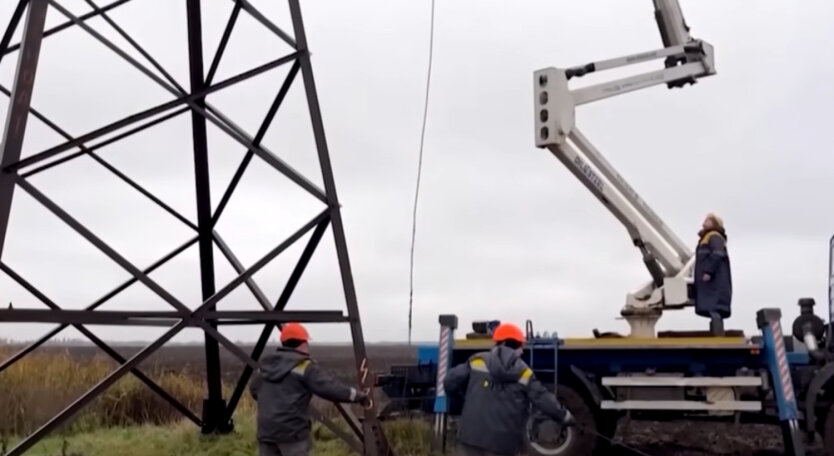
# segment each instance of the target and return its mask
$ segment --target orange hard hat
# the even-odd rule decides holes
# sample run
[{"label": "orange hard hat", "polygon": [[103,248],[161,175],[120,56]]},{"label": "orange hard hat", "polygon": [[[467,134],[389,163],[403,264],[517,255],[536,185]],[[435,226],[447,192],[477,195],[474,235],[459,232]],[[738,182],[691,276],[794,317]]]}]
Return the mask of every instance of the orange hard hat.
[{"label": "orange hard hat", "polygon": [[297,323],[288,323],[282,328],[280,336],[280,340],[282,343],[291,340],[299,340],[305,342],[309,341],[309,335],[307,331],[301,324]]},{"label": "orange hard hat", "polygon": [[497,343],[508,340],[512,340],[522,344],[525,342],[525,336],[521,329],[516,325],[509,323],[502,323],[494,330],[492,340]]}]

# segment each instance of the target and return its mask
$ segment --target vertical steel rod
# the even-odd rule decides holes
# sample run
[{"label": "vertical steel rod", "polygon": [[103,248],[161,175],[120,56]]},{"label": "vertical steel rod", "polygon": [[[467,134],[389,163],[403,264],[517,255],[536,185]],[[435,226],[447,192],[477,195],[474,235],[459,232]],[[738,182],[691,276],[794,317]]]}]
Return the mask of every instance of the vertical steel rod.
[{"label": "vertical steel rod", "polygon": [[[350,323],[356,365],[361,386],[370,391],[373,386],[361,324],[355,287],[353,279],[339,203],[320,109],[300,7],[299,0],[288,0],[299,53],[299,58],[314,135],[331,219],[332,227]],[[390,454],[390,449],[378,423],[375,407],[365,409],[363,425],[365,438],[365,454],[371,456],[385,455]]]},{"label": "vertical steel rod", "polygon": [[[212,235],[212,216],[208,158],[206,118],[192,111],[192,128],[198,224],[202,299],[206,300],[216,292]],[[204,403],[203,418],[203,433],[209,433],[217,431],[225,432],[231,430],[230,423],[220,423],[226,407],[222,391],[222,381],[219,348],[218,341],[206,333],[205,338],[205,350],[208,397]],[[195,93],[205,90],[201,17],[202,19],[200,0],[186,0],[189,59],[191,91]],[[205,98],[196,98],[193,103],[205,110]],[[212,328],[217,329],[217,324],[213,321],[207,321]],[[217,307],[213,305],[207,310],[212,311]]]},{"label": "vertical steel rod", "polygon": [[[4,167],[16,162],[20,159],[28,118],[29,110],[38,64],[46,15],[48,7],[48,0],[30,0],[23,35],[21,52],[18,58],[18,62],[3,135],[3,141],[0,145],[0,166]],[[0,173],[0,258],[2,258],[10,216],[15,183],[14,177],[8,173]]]}]

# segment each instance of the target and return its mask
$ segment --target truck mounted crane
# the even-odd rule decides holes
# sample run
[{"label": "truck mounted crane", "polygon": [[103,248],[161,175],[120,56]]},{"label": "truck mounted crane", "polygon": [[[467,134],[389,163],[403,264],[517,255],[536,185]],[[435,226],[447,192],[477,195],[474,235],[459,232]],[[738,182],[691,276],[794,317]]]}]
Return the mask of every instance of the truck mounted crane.
[{"label": "truck mounted crane", "polygon": [[[615,96],[663,84],[672,89],[695,83],[700,78],[716,74],[712,47],[708,42],[691,37],[677,0],[654,0],[655,14],[664,48],[568,68],[545,68],[534,73],[535,133],[535,146],[549,149],[570,171],[625,227],[633,243],[640,251],[644,262],[651,276],[651,281],[628,293],[621,314],[628,323],[633,337],[654,337],[656,323],[665,309],[674,309],[692,305],[689,292],[694,257],[692,252],[635,191],[575,125],[576,107]],[[650,61],[664,58],[666,68],[574,90],[569,88],[569,81],[592,73]]]},{"label": "truck mounted crane", "polygon": [[[672,89],[694,84],[701,78],[716,74],[712,45],[690,35],[677,0],[652,0],[664,48],[568,68],[546,68],[534,72],[535,146],[550,150],[591,193],[623,224],[641,254],[652,280],[628,294],[621,314],[630,326],[630,337],[559,338],[557,334],[534,334],[532,321],[527,321],[527,335],[522,357],[542,382],[552,387],[561,402],[576,416],[581,430],[556,428],[544,433],[547,421],[533,412],[528,423],[528,453],[543,456],[579,456],[610,453],[609,444],[621,419],[691,419],[744,423],[755,422],[781,425],[786,455],[805,456],[804,442],[821,434],[826,455],[834,455],[834,315],[834,238],[830,239],[829,316],[827,323],[815,314],[813,298],[799,298],[800,315],[783,331],[779,305],[759,310],[755,316],[760,333],[748,337],[741,332],[724,335],[668,331],[656,334],[655,326],[664,311],[693,305],[690,292],[695,255],[653,211],[575,125],[576,106],[663,84]],[[435,414],[436,441],[445,442],[447,416],[455,417],[462,410],[462,397],[448,396],[442,384],[448,369],[491,347],[491,334],[499,321],[475,321],[466,337],[456,340],[457,316],[440,314],[440,342],[417,347],[417,364],[393,366],[390,373],[376,379],[391,400],[384,414],[412,408]],[[579,89],[569,88],[569,82],[589,74],[664,58],[664,68]]]}]

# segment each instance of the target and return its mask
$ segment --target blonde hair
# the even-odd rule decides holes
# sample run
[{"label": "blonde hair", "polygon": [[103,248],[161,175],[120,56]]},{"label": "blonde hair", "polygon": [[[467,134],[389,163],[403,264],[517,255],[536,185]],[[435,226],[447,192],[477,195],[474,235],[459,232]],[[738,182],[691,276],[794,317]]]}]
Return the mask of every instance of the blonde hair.
[{"label": "blonde hair", "polygon": [[722,219],[717,215],[714,213],[708,213],[705,218],[708,219],[712,220],[719,228],[724,228],[724,223]]}]

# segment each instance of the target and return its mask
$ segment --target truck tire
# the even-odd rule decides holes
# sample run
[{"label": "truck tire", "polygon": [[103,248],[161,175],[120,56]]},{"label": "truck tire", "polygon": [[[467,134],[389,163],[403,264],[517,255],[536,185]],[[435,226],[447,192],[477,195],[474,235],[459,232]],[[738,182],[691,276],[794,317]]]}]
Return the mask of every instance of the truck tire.
[{"label": "truck tire", "polygon": [[[568,387],[559,385],[557,392],[557,396],[562,405],[573,414],[577,423],[576,427],[561,431],[561,435],[546,442],[542,442],[540,438],[535,438],[533,431],[535,416],[531,416],[530,422],[528,422],[528,431],[526,447],[529,454],[539,456],[585,456],[592,455],[600,447],[596,433],[599,432],[592,407],[577,393]],[[539,424],[558,429],[558,425],[550,420],[545,420]]]}]

